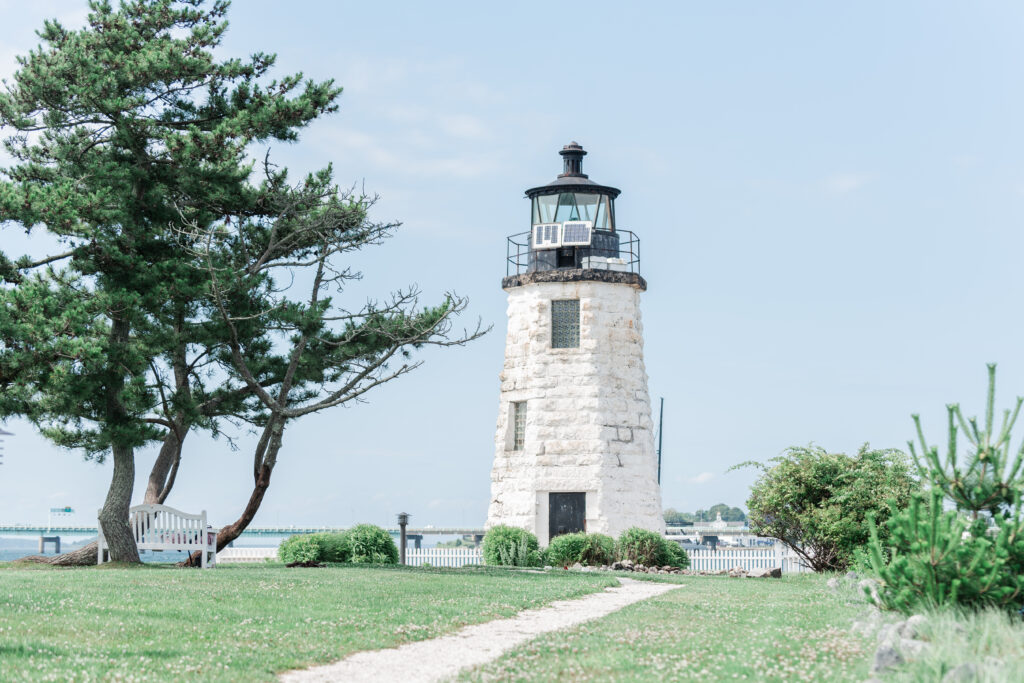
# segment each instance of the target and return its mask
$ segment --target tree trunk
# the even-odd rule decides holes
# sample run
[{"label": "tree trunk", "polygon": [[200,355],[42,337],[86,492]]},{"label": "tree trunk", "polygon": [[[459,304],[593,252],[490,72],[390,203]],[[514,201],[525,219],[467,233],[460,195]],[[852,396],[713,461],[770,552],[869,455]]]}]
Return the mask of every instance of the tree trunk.
[{"label": "tree trunk", "polygon": [[[281,447],[285,418],[273,418],[265,429],[263,437],[257,447],[256,462],[254,470],[254,486],[249,499],[239,518],[234,522],[221,528],[218,532],[217,547],[218,552],[237,539],[253,520],[261,505],[270,482],[272,473]],[[200,566],[201,552],[194,552],[180,565],[192,567]]]},{"label": "tree trunk", "polygon": [[99,523],[109,551],[111,561],[134,563],[141,563],[136,544],[129,526],[129,510],[134,480],[134,454],[132,448],[118,445],[112,448],[114,464],[112,480],[104,505],[99,514]]},{"label": "tree trunk", "polygon": [[[163,504],[173,487],[181,457],[183,442],[189,431],[191,425],[184,423],[176,423],[177,429],[170,429],[166,435],[158,456],[151,470],[144,499],[144,504]],[[177,438],[180,432],[181,438]]]},{"label": "tree trunk", "polygon": [[[169,430],[149,476],[149,482],[144,500],[145,504],[162,504],[173,487],[176,474],[180,461],[183,442],[178,439],[174,430]],[[98,541],[94,541],[76,550],[50,557],[39,555],[33,555],[21,558],[16,561],[65,566],[91,566],[97,564]],[[189,425],[180,425],[180,431],[183,437],[188,435]]]}]

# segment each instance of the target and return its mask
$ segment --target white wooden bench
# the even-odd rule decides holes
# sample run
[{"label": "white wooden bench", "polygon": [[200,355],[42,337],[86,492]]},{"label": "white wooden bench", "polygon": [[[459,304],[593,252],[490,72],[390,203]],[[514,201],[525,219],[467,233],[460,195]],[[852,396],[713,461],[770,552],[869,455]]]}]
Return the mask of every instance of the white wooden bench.
[{"label": "white wooden bench", "polygon": [[[136,544],[139,550],[180,551],[193,552],[202,550],[201,565],[203,569],[213,567],[216,563],[217,531],[207,528],[207,518],[205,509],[198,515],[191,515],[167,506],[154,504],[145,504],[129,508],[129,525]],[[98,564],[103,564],[108,547],[100,523],[98,539]]]}]

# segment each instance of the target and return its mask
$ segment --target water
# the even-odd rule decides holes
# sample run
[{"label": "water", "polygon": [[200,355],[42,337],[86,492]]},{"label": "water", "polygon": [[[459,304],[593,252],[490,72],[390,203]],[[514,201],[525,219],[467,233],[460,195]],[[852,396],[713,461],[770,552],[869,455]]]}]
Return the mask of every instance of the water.
[{"label": "water", "polygon": [[[186,559],[187,553],[180,551],[148,552],[140,553],[142,561],[148,563],[174,563]],[[37,545],[20,548],[0,548],[0,562],[9,562],[26,556],[39,554]],[[47,545],[48,552],[43,555],[50,558],[56,554],[52,552],[52,544]],[[68,552],[81,546],[66,547],[62,546],[62,551]]]}]

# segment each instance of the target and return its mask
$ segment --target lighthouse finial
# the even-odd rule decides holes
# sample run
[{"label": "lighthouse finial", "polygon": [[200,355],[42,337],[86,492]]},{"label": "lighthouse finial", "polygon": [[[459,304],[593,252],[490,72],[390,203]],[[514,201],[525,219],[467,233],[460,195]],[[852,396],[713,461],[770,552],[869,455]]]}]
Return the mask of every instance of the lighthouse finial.
[{"label": "lighthouse finial", "polygon": [[588,176],[582,172],[582,159],[587,153],[578,142],[573,141],[569,144],[564,146],[559,153],[563,158],[564,162],[564,168],[563,173],[558,176],[559,178],[566,177],[576,177],[587,178]]}]

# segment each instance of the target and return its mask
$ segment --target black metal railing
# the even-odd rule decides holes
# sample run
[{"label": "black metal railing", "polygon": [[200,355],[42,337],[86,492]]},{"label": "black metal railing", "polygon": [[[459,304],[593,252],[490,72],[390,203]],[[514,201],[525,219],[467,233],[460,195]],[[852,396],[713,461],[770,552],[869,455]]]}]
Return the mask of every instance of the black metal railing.
[{"label": "black metal railing", "polygon": [[[618,229],[614,231],[594,231],[595,237],[617,237],[617,245],[610,247],[606,246],[599,248],[596,241],[592,247],[571,247],[556,249],[533,250],[530,245],[532,235],[530,231],[515,234],[507,237],[506,276],[566,268],[584,268],[612,270],[639,274],[640,252],[640,240],[632,231]],[[566,249],[573,249],[568,263],[562,258],[558,257],[557,253]],[[551,254],[551,259],[544,258]]]}]

